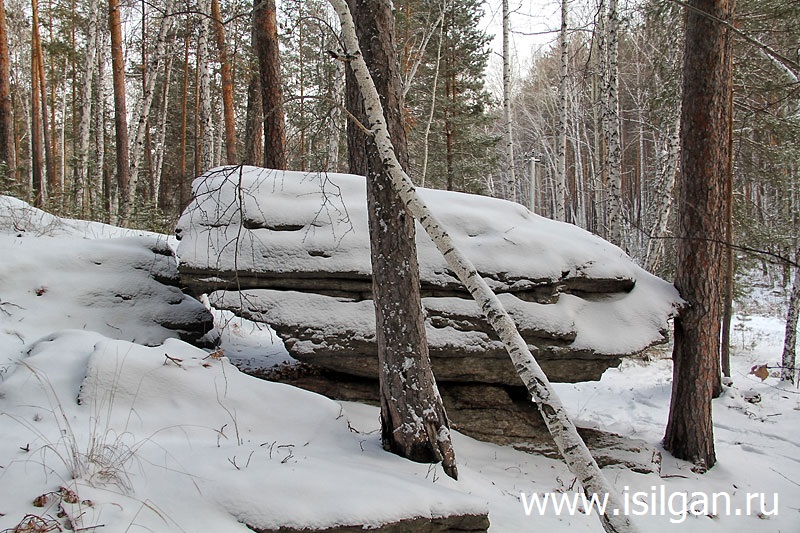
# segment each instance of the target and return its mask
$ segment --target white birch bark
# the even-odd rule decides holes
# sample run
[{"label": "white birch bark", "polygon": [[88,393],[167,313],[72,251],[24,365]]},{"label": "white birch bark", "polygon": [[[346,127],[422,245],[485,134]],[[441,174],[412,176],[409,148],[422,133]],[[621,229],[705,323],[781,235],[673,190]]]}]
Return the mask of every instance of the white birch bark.
[{"label": "white birch bark", "polygon": [[[88,161],[90,138],[90,130],[92,103],[92,82],[95,69],[95,56],[98,38],[98,19],[100,15],[98,11],[99,0],[91,0],[87,20],[87,39],[85,59],[85,68],[81,88],[81,105],[78,132],[78,142],[75,172],[75,193],[76,207],[82,216],[86,214],[86,185],[88,173]],[[98,92],[102,94],[102,89],[98,86]]]},{"label": "white birch bark", "polygon": [[[429,155],[429,144],[430,134],[435,113],[437,97],[438,82],[440,71],[442,42],[443,40],[443,30],[444,26],[442,17],[439,21],[439,26],[436,61],[431,91],[431,97],[430,108],[423,139],[423,160],[420,180],[421,186],[425,187]],[[445,6],[442,6],[442,14],[444,14]]]},{"label": "white birch bark", "polygon": [[566,221],[566,161],[567,139],[567,93],[568,59],[567,20],[568,13],[567,6],[567,0],[561,0],[561,26],[559,36],[560,58],[559,87],[559,112],[556,173],[555,178],[555,220]]},{"label": "white birch bark", "polygon": [[342,114],[340,110],[340,103],[342,106],[344,101],[345,81],[345,69],[342,63],[337,62],[335,78],[331,93],[332,106],[328,122],[328,153],[326,159],[326,170],[329,172],[337,172],[339,164],[339,149],[341,133],[340,120]]},{"label": "white birch bark", "polygon": [[680,128],[677,122],[675,126],[665,140],[665,145],[658,158],[658,183],[656,195],[656,201],[650,218],[653,222],[649,230],[649,237],[645,255],[644,267],[652,272],[656,269],[663,258],[664,248],[664,239],[667,234],[669,219],[674,200],[674,191],[678,167],[680,144],[679,134]]},{"label": "white birch bark", "polygon": [[[154,175],[153,179],[152,200],[155,204],[159,201],[163,168],[164,161],[167,123],[167,118],[169,107],[169,94],[172,66],[172,54],[166,54],[164,68],[164,74],[161,111],[157,127],[157,138],[154,156]],[[175,41],[175,32],[170,32],[169,44],[171,48]]]},{"label": "white birch bark", "polygon": [[362,94],[370,128],[379,153],[398,193],[408,210],[420,223],[445,258],[449,267],[472,294],[490,324],[504,343],[519,375],[534,399],[554,440],[570,469],[588,494],[608,495],[608,513],[600,518],[604,528],[610,532],[632,532],[636,530],[621,510],[618,499],[582,440],[541,368],[532,356],[528,346],[519,333],[513,320],[471,262],[456,245],[441,223],[417,194],[415,187],[397,160],[384,117],[381,101],[360,51],[354,24],[345,0],[329,0],[341,20],[343,44],[346,48],[343,59],[349,62]]},{"label": "white birch bark", "polygon": [[[404,101],[418,70],[424,58],[430,40],[436,31],[442,24],[446,11],[446,3],[442,2],[440,14],[435,23],[430,27],[430,31],[424,35],[423,40],[419,47],[413,50],[410,55],[416,58],[403,81],[403,85],[402,96]],[[441,34],[441,29],[439,33]]]},{"label": "white birch bark", "polygon": [[[796,383],[796,354],[798,317],[800,316],[800,267],[794,266],[794,273],[793,284],[790,297],[785,328],[784,345],[782,355],[782,362],[781,379],[792,383]],[[795,262],[800,263],[800,249],[798,249],[795,255]]]},{"label": "white birch bark", "polygon": [[606,54],[605,106],[604,121],[603,127],[606,143],[606,153],[608,205],[608,224],[609,240],[619,246],[623,246],[622,223],[621,138],[618,90],[619,71],[618,64],[618,19],[617,0],[608,0],[608,7],[605,15],[606,43],[607,47]]},{"label": "white birch bark", "polygon": [[155,82],[160,60],[164,56],[167,42],[167,36],[170,32],[173,21],[172,13],[173,0],[167,0],[164,4],[164,14],[161,19],[154,53],[150,57],[150,63],[146,71],[150,74],[146,81],[145,91],[137,108],[136,118],[137,116],[136,128],[131,145],[130,158],[130,186],[128,192],[127,205],[133,206],[139,177],[139,172],[145,148],[145,137],[148,118],[154,97]]},{"label": "white birch bark", "polygon": [[209,0],[199,0],[198,5],[201,20],[198,41],[199,91],[200,104],[199,109],[199,120],[202,133],[202,169],[198,169],[198,173],[213,168],[214,150],[214,135],[210,87],[210,76],[208,47],[210,6]]},{"label": "white birch bark", "polygon": [[[106,55],[108,35],[105,24],[99,24],[96,46],[96,55],[97,59],[93,67],[96,71],[94,76],[95,82],[95,103],[93,107],[94,123],[94,141],[95,163],[89,176],[89,196],[93,212],[106,211],[113,220],[116,215],[113,211],[115,193],[112,187],[105,184],[103,171],[105,163],[105,124],[107,93],[108,89],[105,73],[106,67]],[[100,191],[105,191],[105,195],[109,200],[106,205],[102,205],[103,195]]]},{"label": "white birch bark", "polygon": [[506,168],[505,183],[505,199],[513,201],[517,201],[516,187],[516,180],[514,162],[513,136],[511,110],[511,86],[510,56],[509,47],[510,17],[508,0],[503,0],[502,6],[503,12],[503,42],[502,46],[503,66],[503,102]]}]

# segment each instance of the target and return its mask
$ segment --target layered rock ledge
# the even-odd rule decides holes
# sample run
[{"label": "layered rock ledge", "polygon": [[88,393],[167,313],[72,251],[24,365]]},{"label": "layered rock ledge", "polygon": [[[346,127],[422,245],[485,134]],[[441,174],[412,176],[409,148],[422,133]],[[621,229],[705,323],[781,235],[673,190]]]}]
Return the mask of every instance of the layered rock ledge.
[{"label": "layered rock ledge", "polygon": [[[273,327],[293,357],[346,381],[373,380],[377,377],[374,310],[371,298],[371,275],[364,177],[339,174],[311,174],[244,167],[225,167],[208,172],[194,182],[194,200],[185,211],[178,225],[181,284],[195,293],[209,293],[211,304]],[[622,250],[577,227],[539,217],[518,204],[496,199],[445,191],[417,189],[436,216],[498,294],[551,381],[573,382],[599,379],[605,370],[619,364],[621,357],[636,354],[664,340],[666,327],[680,300],[673,286],[639,268]],[[470,404],[491,412],[495,403],[514,413],[514,401],[530,402],[516,393],[522,385],[501,344],[433,244],[418,225],[417,242],[425,320],[434,372],[445,396],[457,397],[470,389]],[[532,441],[539,429],[524,430],[520,435],[490,422],[482,437],[502,443]],[[470,415],[455,399],[449,409],[454,424],[464,426]]]}]

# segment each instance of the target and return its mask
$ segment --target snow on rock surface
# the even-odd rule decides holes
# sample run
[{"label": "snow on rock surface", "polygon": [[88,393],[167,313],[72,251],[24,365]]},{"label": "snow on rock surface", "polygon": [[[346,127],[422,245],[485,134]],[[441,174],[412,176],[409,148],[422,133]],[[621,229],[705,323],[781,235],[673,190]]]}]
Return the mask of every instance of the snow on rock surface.
[{"label": "snow on rock surface", "polygon": [[213,327],[213,318],[203,304],[181,293],[175,257],[165,238],[152,233],[127,231],[101,224],[61,219],[32,207],[14,198],[0,197],[0,279],[4,283],[0,295],[0,338],[19,346],[37,340],[31,337],[43,328],[56,329],[66,328],[89,329],[111,337],[151,345],[159,344],[169,337],[177,336],[197,343]]},{"label": "snow on rock surface", "polygon": [[[194,182],[194,201],[187,207],[177,227],[182,283],[199,293],[219,289],[211,294],[211,302],[272,326],[285,341],[292,355],[302,361],[359,375],[376,364],[358,358],[374,359],[374,318],[371,303],[370,263],[364,178],[352,175],[287,172],[248,167],[228,167],[211,170]],[[663,332],[680,299],[674,287],[639,268],[618,248],[577,227],[539,217],[518,204],[480,196],[443,191],[417,189],[501,298],[539,359],[546,365],[553,380],[577,381],[598,379],[604,370],[619,363],[618,356],[636,353],[664,339]],[[433,365],[437,378],[519,384],[501,344],[419,225],[417,238],[422,288],[432,358],[448,359],[449,365]],[[464,357],[474,358],[474,376],[447,375]],[[564,362],[572,359],[579,362],[571,367]],[[346,352],[348,360],[333,357]]]},{"label": "snow on rock surface", "polygon": [[[4,466],[0,488],[0,527],[12,526],[26,513],[44,512],[31,504],[37,496],[64,486],[78,494],[84,504],[69,507],[74,528],[122,531],[138,528],[151,531],[247,531],[245,524],[257,529],[322,528],[345,524],[375,526],[413,517],[434,518],[452,515],[486,515],[486,503],[459,490],[454,482],[431,483],[402,467],[406,461],[382,451],[378,439],[352,432],[338,402],[290,386],[265,382],[241,373],[223,357],[216,357],[173,338],[154,348],[110,339],[96,333],[68,330],[42,338],[0,384],[0,411],[4,416],[0,455]],[[379,485],[384,497],[380,502],[371,497]]]}]

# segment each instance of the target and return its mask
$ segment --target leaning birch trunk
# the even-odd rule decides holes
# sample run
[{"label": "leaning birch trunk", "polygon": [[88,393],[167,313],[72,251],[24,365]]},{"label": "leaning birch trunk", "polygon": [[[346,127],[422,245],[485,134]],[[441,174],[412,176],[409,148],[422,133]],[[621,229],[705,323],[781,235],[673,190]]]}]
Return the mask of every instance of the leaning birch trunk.
[{"label": "leaning birch trunk", "polygon": [[473,296],[489,322],[505,345],[521,379],[533,397],[554,440],[570,469],[588,494],[608,495],[608,513],[600,518],[607,532],[632,532],[636,530],[622,511],[618,499],[582,440],[542,370],[531,354],[528,346],[519,333],[513,320],[471,262],[458,248],[435,216],[417,194],[413,184],[398,162],[391,142],[379,96],[360,51],[353,21],[345,0],[329,0],[340,18],[342,29],[342,39],[346,49],[342,59],[349,62],[363,97],[369,124],[375,143],[394,186],[409,212],[418,220],[444,257],[448,265]]},{"label": "leaning birch trunk", "polygon": [[509,46],[510,18],[508,0],[503,0],[503,50],[502,54],[503,58],[503,99],[504,121],[505,148],[506,164],[507,166],[505,178],[505,199],[517,202],[515,169],[514,162],[513,135],[512,127],[511,106],[511,95],[510,86],[511,82]]},{"label": "leaning birch trunk", "polygon": [[172,0],[168,0],[163,7],[164,13],[161,20],[156,45],[156,49],[152,56],[151,62],[146,71],[150,73],[145,85],[145,91],[137,111],[137,124],[130,153],[130,169],[129,173],[130,185],[126,202],[128,206],[133,206],[138,182],[140,168],[145,147],[145,137],[150,111],[154,97],[155,83],[160,59],[164,56],[167,42],[167,37],[172,25]]},{"label": "leaning birch trunk", "polygon": [[85,60],[85,69],[81,87],[81,106],[78,133],[78,141],[77,158],[75,172],[75,192],[76,208],[83,217],[86,213],[86,207],[89,202],[86,201],[86,185],[88,172],[92,97],[92,81],[95,68],[95,54],[97,46],[98,30],[98,19],[100,15],[98,8],[99,0],[92,0],[89,7],[89,15],[87,19],[87,40]]}]

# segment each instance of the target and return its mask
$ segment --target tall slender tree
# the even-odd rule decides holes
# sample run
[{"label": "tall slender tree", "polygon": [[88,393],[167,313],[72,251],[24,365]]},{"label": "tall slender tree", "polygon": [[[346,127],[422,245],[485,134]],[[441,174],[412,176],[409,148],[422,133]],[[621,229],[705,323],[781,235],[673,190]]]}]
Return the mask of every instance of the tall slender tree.
[{"label": "tall slender tree", "polygon": [[557,144],[557,162],[555,178],[555,220],[566,221],[566,177],[568,98],[567,90],[568,86],[569,45],[567,32],[568,26],[568,0],[561,0],[561,24],[558,41],[560,52],[559,89],[558,139]]},{"label": "tall slender tree", "polygon": [[11,94],[8,37],[4,1],[0,0],[0,164],[5,165],[5,171],[11,182],[15,181],[16,173],[16,164],[14,134],[13,112]]},{"label": "tall slender tree", "polygon": [[502,24],[503,42],[502,46],[503,74],[503,128],[505,140],[504,150],[505,156],[504,196],[506,200],[517,201],[517,185],[514,156],[513,123],[511,109],[511,71],[510,42],[510,13],[508,0],[502,0]]},{"label": "tall slender tree", "polygon": [[85,68],[81,88],[81,107],[78,131],[78,144],[76,152],[75,179],[74,188],[76,207],[81,214],[85,216],[88,203],[87,189],[86,184],[88,173],[92,100],[92,84],[95,68],[95,54],[97,49],[99,13],[99,0],[92,0],[89,4],[86,31],[87,35],[86,39]]},{"label": "tall slender tree", "polygon": [[711,468],[715,463],[711,400],[720,378],[719,349],[722,297],[719,279],[723,279],[725,228],[726,205],[729,164],[729,138],[732,80],[732,65],[729,23],[732,18],[734,0],[690,0],[686,19],[683,83],[681,141],[681,174],[679,196],[679,237],[675,284],[687,304],[676,318],[673,357],[674,364],[672,394],[664,445],[674,456],[694,462],[701,469]]},{"label": "tall slender tree", "polygon": [[[120,4],[119,0],[108,0],[109,10],[109,26],[111,37],[111,51],[115,120],[116,166],[119,208],[117,222],[124,226],[128,224],[133,208],[129,201],[133,196],[130,191],[131,183],[129,172],[129,149],[127,115],[122,32],[121,27]],[[111,209],[112,217],[115,210],[113,205]]]},{"label": "tall slender tree", "polygon": [[[357,128],[350,128],[348,147],[351,151],[351,169],[366,162],[367,193],[373,278],[372,292],[375,306],[381,404],[382,443],[385,449],[418,462],[442,462],[445,472],[452,477],[458,477],[447,417],[432,373],[422,310],[414,221],[395,190],[385,161],[373,139]],[[394,31],[394,17],[390,0],[348,0],[359,41],[364,44],[361,51],[376,83],[378,92],[385,103],[386,123],[400,163],[406,169],[408,165],[407,142],[403,119],[402,87]],[[365,122],[366,106],[349,110]],[[348,93],[361,95],[359,87],[350,86]]]},{"label": "tall slender tree", "polygon": [[253,18],[255,49],[259,65],[263,117],[264,165],[269,168],[282,169],[287,168],[285,124],[283,106],[284,102],[281,81],[276,8],[275,0],[254,0]]},{"label": "tall slender tree", "polygon": [[230,63],[225,34],[225,30],[218,0],[211,0],[211,16],[220,65],[220,72],[222,84],[222,95],[225,141],[226,163],[231,164],[236,164],[238,159],[237,154],[237,146],[233,100],[233,83]]}]

